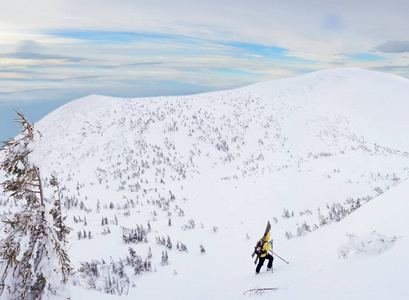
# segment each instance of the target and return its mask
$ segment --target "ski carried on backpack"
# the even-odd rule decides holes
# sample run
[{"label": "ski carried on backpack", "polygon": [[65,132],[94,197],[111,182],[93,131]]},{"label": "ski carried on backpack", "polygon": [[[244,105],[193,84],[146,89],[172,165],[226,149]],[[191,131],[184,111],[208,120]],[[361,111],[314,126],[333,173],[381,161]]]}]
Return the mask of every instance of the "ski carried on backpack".
[{"label": "ski carried on backpack", "polygon": [[257,255],[256,259],[254,263],[257,264],[257,263],[259,256],[259,249],[263,249],[262,248],[264,241],[264,240],[268,233],[271,229],[271,225],[269,221],[268,221],[263,237],[258,241],[254,249],[254,252],[252,253],[252,257],[257,254]]}]

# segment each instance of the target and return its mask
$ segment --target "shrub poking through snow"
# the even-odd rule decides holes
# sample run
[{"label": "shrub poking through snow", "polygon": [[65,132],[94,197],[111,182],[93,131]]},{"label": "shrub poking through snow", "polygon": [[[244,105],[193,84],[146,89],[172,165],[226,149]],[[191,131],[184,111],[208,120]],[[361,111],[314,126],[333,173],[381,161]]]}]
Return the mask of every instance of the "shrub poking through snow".
[{"label": "shrub poking through snow", "polygon": [[175,247],[179,250],[177,251],[184,252],[188,252],[187,246],[181,242],[177,242],[177,246]]},{"label": "shrub poking through snow", "polygon": [[137,227],[135,228],[130,229],[126,228],[123,228],[123,241],[126,243],[147,243],[147,230],[142,226],[144,225],[137,225]]},{"label": "shrub poking through snow", "polygon": [[339,258],[347,259],[349,254],[353,252],[357,254],[367,253],[372,254],[380,254],[392,248],[397,238],[396,236],[390,237],[381,234],[376,231],[372,231],[371,233],[366,235],[360,236],[356,236],[352,234],[347,235],[349,239],[348,243],[343,245],[339,248],[338,253]]},{"label": "shrub poking through snow", "polygon": [[194,229],[196,225],[193,219],[190,219],[187,224],[183,225],[182,228],[184,230],[190,229]]},{"label": "shrub poking through snow", "polygon": [[169,259],[167,251],[162,251],[161,265],[164,266],[169,264]]},{"label": "shrub poking through snow", "polygon": [[[81,276],[82,285],[84,285],[89,289],[91,289],[115,295],[127,295],[129,291],[129,287],[130,281],[125,271],[125,264],[130,265],[128,260],[124,261],[120,260],[116,262],[111,259],[111,261],[108,265],[105,261],[92,260],[91,262],[81,262]],[[135,260],[135,256],[131,260],[134,264]]]}]

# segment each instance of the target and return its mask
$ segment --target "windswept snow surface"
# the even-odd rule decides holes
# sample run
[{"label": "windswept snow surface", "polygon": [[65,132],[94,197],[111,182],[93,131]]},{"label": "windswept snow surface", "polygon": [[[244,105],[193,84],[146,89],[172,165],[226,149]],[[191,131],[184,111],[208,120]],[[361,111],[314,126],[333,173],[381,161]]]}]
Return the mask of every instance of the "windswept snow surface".
[{"label": "windswept snow surface", "polygon": [[[409,180],[409,81],[399,77],[358,69],[335,69],[313,73],[295,78],[265,82],[234,90],[189,96],[130,99],[119,99],[94,95],[74,101],[56,110],[35,125],[44,136],[37,146],[36,161],[41,162],[44,176],[56,170],[62,186],[68,223],[73,228],[68,252],[76,269],[84,262],[99,261],[100,278],[85,278],[83,273],[76,273],[70,287],[72,299],[118,299],[105,293],[106,283],[103,263],[126,261],[129,246],[145,261],[151,248],[152,270],[135,276],[132,266],[124,267],[130,283],[121,290],[122,297],[133,299],[240,299],[250,297],[282,299],[409,299],[409,289],[406,280],[409,269]],[[274,258],[274,273],[266,272],[264,266],[260,274],[254,275],[253,247],[264,231],[267,220],[271,221],[275,252],[290,263]],[[138,225],[147,229],[147,241],[126,244],[121,236]],[[279,289],[259,295],[246,290],[272,287]],[[7,197],[3,194],[4,213],[17,208],[5,201]],[[156,241],[170,238],[172,250]],[[165,250],[170,258],[164,265],[161,258]],[[178,251],[177,244],[187,246],[187,251]]]}]

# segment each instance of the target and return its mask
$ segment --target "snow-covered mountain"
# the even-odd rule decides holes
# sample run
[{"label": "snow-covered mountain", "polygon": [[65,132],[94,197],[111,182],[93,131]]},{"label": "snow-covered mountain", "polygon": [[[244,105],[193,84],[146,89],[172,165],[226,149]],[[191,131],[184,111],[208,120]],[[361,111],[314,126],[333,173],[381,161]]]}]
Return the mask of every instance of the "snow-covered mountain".
[{"label": "snow-covered mountain", "polygon": [[[56,171],[62,185],[68,224],[74,228],[70,240],[69,253],[74,266],[98,269],[98,273],[76,272],[71,290],[73,299],[115,299],[103,290],[137,299],[240,299],[246,290],[274,287],[276,291],[265,291],[264,296],[281,299],[408,299],[409,287],[405,284],[406,272],[409,268],[408,248],[409,178],[409,81],[399,77],[358,69],[335,69],[313,73],[295,78],[265,82],[234,90],[188,96],[128,99],[112,98],[94,95],[73,101],[54,111],[35,125],[43,136],[35,149],[44,175]],[[264,272],[256,276],[251,255],[254,245],[263,233],[267,220],[271,221],[276,253],[291,264],[275,257],[273,274]],[[15,209],[2,195],[5,213]],[[118,284],[107,290],[107,276]],[[124,265],[125,275],[116,270]],[[254,291],[243,296],[255,295]]]}]

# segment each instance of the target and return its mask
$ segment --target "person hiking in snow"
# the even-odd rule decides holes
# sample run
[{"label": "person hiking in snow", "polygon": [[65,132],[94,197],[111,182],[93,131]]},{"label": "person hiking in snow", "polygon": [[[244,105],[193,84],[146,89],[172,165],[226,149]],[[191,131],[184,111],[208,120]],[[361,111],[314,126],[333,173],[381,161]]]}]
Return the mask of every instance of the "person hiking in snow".
[{"label": "person hiking in snow", "polygon": [[256,268],[256,274],[258,274],[266,259],[268,259],[267,271],[272,271],[274,257],[268,251],[272,250],[273,240],[269,241],[271,234],[272,233],[268,232],[263,241],[260,247],[260,250],[258,254],[259,259],[258,264]]}]

